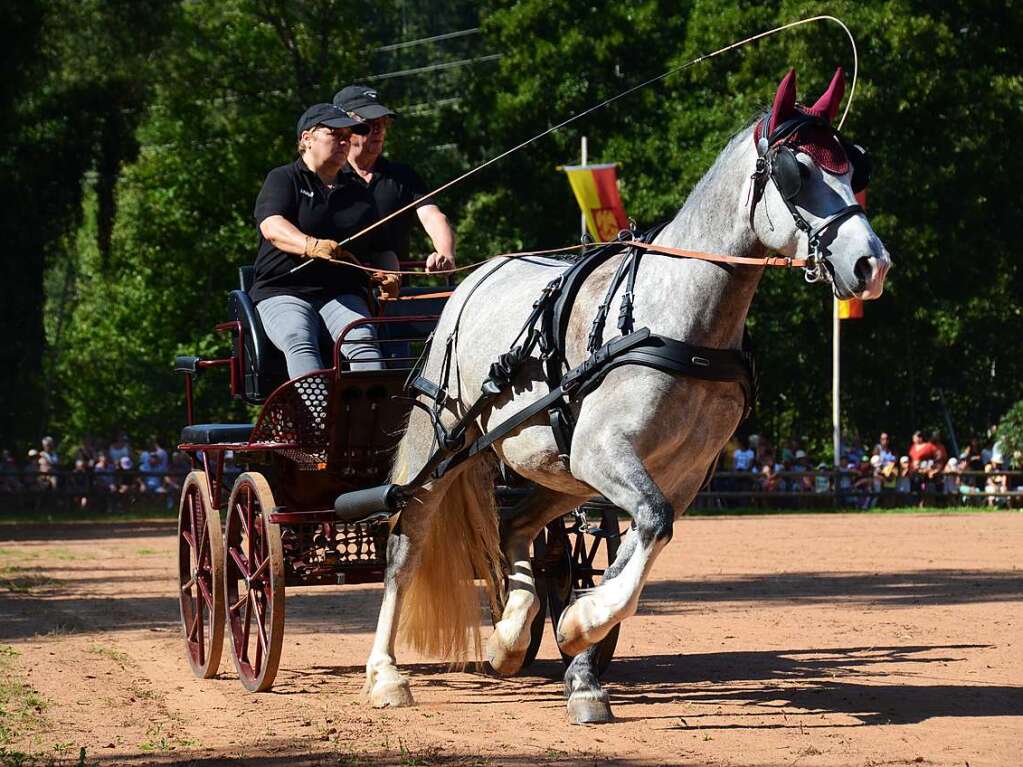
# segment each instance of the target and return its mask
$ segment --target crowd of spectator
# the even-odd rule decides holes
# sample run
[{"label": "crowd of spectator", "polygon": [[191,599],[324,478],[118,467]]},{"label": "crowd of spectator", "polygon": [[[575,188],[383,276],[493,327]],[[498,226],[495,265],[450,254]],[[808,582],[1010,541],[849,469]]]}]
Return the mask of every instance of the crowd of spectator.
[{"label": "crowd of spectator", "polygon": [[[871,448],[854,434],[843,441],[842,468],[836,472],[831,459],[813,458],[807,437],[784,439],[777,447],[764,435],[735,436],[724,449],[708,495],[733,498],[740,505],[759,495],[767,505],[804,505],[799,499],[807,494],[829,495],[843,506],[859,507],[983,503],[994,506],[1019,505],[1023,495],[1023,456],[1008,456],[993,429],[985,442],[974,436],[957,455],[950,455],[941,434],[916,431],[905,451],[898,451],[888,433],[882,433]],[[65,465],[53,437],[46,436],[19,461],[11,450],[3,449],[0,464],[0,494],[38,495],[60,491],[77,508],[119,509],[125,499],[164,496],[168,507],[174,506],[185,475],[192,469],[190,458],[177,450],[170,454],[155,436],[137,450],[128,435],[122,432],[102,448],[96,439],[86,438]],[[239,471],[229,456],[224,471],[230,487],[230,477]]]},{"label": "crowd of spectator", "polygon": [[177,451],[169,453],[155,436],[137,450],[127,434],[120,433],[104,447],[99,446],[97,440],[87,437],[66,463],[60,457],[53,437],[43,437],[39,447],[28,450],[23,460],[18,460],[10,449],[3,449],[0,464],[0,492],[7,494],[42,494],[60,491],[71,498],[74,506],[82,508],[98,505],[108,509],[117,507],[119,498],[146,496],[166,496],[168,507],[173,505],[184,478],[191,469],[190,457]]},{"label": "crowd of spectator", "polygon": [[837,494],[841,504],[867,509],[879,505],[957,505],[981,499],[990,505],[1008,505],[1023,494],[1019,469],[1023,468],[1019,456],[1007,457],[1002,444],[992,429],[986,444],[978,437],[972,437],[958,455],[950,455],[940,433],[915,432],[905,451],[898,451],[888,433],[882,433],[872,447],[854,435],[843,440],[841,469],[835,472],[832,460],[815,462],[809,451],[807,438],[785,440],[777,448],[763,435],[736,436],[726,448],[718,465],[731,473],[716,477],[711,486],[711,491],[782,494],[809,493]]}]

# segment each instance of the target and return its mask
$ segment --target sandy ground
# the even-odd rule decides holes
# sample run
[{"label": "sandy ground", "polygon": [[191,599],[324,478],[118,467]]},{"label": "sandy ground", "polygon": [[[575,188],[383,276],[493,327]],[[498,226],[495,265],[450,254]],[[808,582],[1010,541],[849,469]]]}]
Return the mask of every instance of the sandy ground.
[{"label": "sandy ground", "polygon": [[269,694],[251,695],[235,679],[227,649],[218,680],[194,679],[183,656],[176,598],[173,526],[166,524],[0,528],[0,567],[7,567],[8,588],[0,591],[0,643],[16,648],[15,669],[47,700],[46,726],[14,745],[38,754],[73,754],[86,747],[86,764],[407,765],[460,764],[499,765],[681,764],[702,765],[1023,765],[1023,514],[945,516],[803,516],[681,520],[644,594],[639,614],[625,624],[616,659],[605,679],[619,721],[608,726],[568,726],[560,687],[561,667],[549,630],[537,663],[512,680],[450,671],[426,658],[405,657],[418,707],[374,712],[360,700],[364,664],[381,591],[377,585],[292,590],[288,595],[286,648],[275,687]]}]

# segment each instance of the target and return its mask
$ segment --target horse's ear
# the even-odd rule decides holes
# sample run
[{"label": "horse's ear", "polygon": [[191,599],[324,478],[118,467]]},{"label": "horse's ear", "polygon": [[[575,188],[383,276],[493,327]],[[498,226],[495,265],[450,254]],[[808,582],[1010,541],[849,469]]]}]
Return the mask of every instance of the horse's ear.
[{"label": "horse's ear", "polygon": [[792,116],[795,110],[796,92],[796,72],[793,67],[782,80],[775,95],[767,130],[767,135],[772,134],[777,126]]},{"label": "horse's ear", "polygon": [[826,119],[829,123],[833,122],[838,113],[839,107],[844,94],[844,73],[842,68],[838,67],[827,90],[807,112],[813,115]]}]

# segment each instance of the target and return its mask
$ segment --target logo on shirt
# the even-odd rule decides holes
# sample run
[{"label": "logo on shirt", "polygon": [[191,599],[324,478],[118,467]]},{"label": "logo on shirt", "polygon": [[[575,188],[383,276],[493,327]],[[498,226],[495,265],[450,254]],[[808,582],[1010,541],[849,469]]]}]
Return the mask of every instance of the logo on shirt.
[{"label": "logo on shirt", "polygon": [[363,95],[374,100],[378,98],[378,92],[371,90],[363,91]]},{"label": "logo on shirt", "polygon": [[300,189],[299,192],[304,195],[309,197],[313,199],[314,195],[313,191],[306,189]]}]

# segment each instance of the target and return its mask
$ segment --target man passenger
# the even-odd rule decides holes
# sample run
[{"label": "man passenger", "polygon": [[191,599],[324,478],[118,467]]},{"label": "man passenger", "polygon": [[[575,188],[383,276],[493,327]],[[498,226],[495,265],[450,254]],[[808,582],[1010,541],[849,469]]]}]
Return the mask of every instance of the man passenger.
[{"label": "man passenger", "polygon": [[[347,164],[342,171],[351,185],[362,192],[352,196],[351,214],[367,226],[423,197],[428,191],[420,176],[409,166],[391,161],[382,155],[388,130],[398,115],[380,102],[377,91],[371,87],[360,85],[349,85],[335,94],[332,103],[369,124],[370,132],[366,135],[351,137]],[[427,259],[427,271],[447,270],[455,267],[455,234],[446,216],[432,200],[426,200],[404,214],[398,216],[365,235],[377,256],[373,265],[388,269],[397,269],[399,261],[409,259],[413,209],[432,243],[434,251]]]}]

